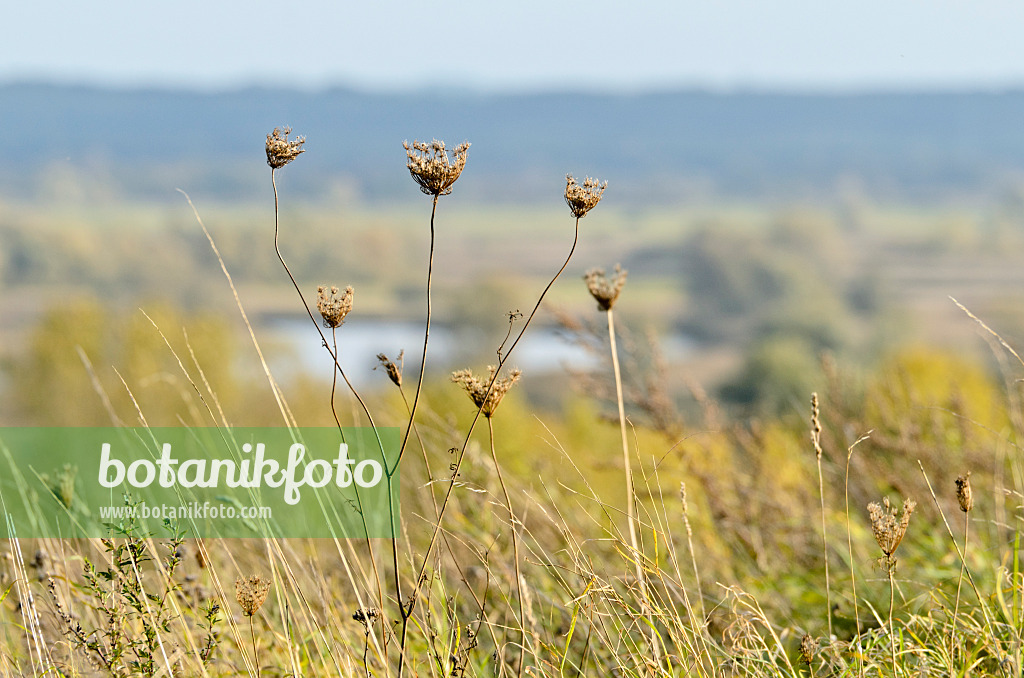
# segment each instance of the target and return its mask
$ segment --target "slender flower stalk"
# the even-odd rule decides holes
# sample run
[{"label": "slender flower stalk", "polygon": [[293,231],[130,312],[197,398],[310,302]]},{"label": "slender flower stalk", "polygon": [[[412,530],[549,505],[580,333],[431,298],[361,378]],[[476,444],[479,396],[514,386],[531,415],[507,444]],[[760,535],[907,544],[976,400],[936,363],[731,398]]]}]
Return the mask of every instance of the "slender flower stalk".
[{"label": "slender flower stalk", "polygon": [[257,647],[257,643],[254,630],[253,618],[256,613],[263,605],[269,592],[270,583],[263,580],[258,575],[253,575],[246,579],[236,578],[236,599],[242,609],[244,615],[250,619],[250,627],[254,652],[254,660],[257,678],[260,674],[260,670]]},{"label": "slender flower stalk", "polygon": [[[286,127],[282,130],[275,128],[267,137],[265,149],[268,164],[271,168],[271,175],[274,198],[274,242],[276,255],[294,287],[307,314],[319,334],[322,344],[331,356],[335,369],[341,376],[361,407],[372,429],[376,432],[376,427],[368,407],[343,370],[339,361],[336,343],[328,343],[327,338],[316,319],[300,287],[281,253],[279,241],[280,224],[279,196],[276,184],[276,172],[294,160],[306,150],[302,148],[305,142],[305,136],[288,140],[292,128]],[[378,605],[382,610],[384,606],[384,597],[379,570],[373,552],[372,542],[367,538],[367,545],[377,587]],[[348,300],[348,309],[341,315],[340,300],[338,309],[330,308],[332,315],[336,312],[340,314],[338,318],[338,325],[351,308],[351,294],[347,294]],[[397,519],[392,502],[389,502],[392,530],[396,529]],[[385,468],[387,464],[383,443],[377,434],[377,441]],[[386,654],[387,648],[386,626],[382,624],[382,633],[381,642]],[[334,409],[334,389],[332,388],[332,410],[340,431],[341,426]],[[387,474],[390,497],[392,482],[391,474]],[[328,318],[324,315],[325,326],[330,327]],[[398,574],[396,568],[395,575],[397,590]]]},{"label": "slender flower stalk", "polygon": [[474,403],[487,419],[490,450],[496,473],[505,501],[508,512],[512,539],[514,563],[514,572],[519,610],[520,638],[521,655],[517,675],[521,677],[525,664],[526,642],[527,633],[526,628],[525,602],[522,586],[523,581],[520,568],[520,557],[517,522],[510,495],[505,484],[496,452],[493,419],[495,412],[506,394],[519,379],[522,371],[513,369],[508,376],[496,378],[497,370],[496,366],[489,366],[489,376],[486,380],[475,377],[469,369],[453,372],[450,379],[463,387]]},{"label": "slender flower stalk", "polygon": [[[657,663],[660,656],[660,648],[653,622],[642,552],[637,537],[635,509],[635,497],[627,432],[620,364],[618,357],[613,308],[625,284],[628,273],[617,264],[611,277],[606,276],[604,269],[592,269],[582,276],[591,295],[598,303],[598,309],[606,314],[612,365],[615,383],[625,478],[627,523],[636,575],[641,594],[642,604],[650,625],[650,644]],[[594,194],[592,188],[598,184],[589,178],[584,183],[584,187],[574,186],[574,182],[570,176],[566,199],[572,209],[575,202],[569,198],[571,192],[579,209],[583,209]]]},{"label": "slender flower stalk", "polygon": [[916,507],[916,502],[910,499],[904,501],[902,514],[897,515],[897,510],[886,497],[881,504],[874,502],[868,505],[869,515],[873,534],[884,556],[879,561],[886,567],[890,585],[890,600],[888,617],[894,677],[897,671],[896,636],[893,622],[894,594],[895,590],[894,575],[897,563],[894,554],[906,534],[912,512]]},{"label": "slender flower stalk", "polygon": [[[403,615],[398,675],[401,676],[404,665],[409,620],[415,607],[419,583],[424,580],[425,571],[442,526],[444,516],[450,501],[469,442],[484,408],[480,405],[470,425],[452,469],[452,474],[430,540],[424,553],[407,610]],[[608,182],[598,187],[599,191],[596,198],[590,197],[590,206],[585,209],[574,206],[575,192],[570,193],[570,189],[575,183],[570,176],[567,180],[565,198],[575,219],[574,238],[572,245],[564,262],[542,291],[534,307],[513,343],[503,354],[498,363],[495,374],[488,386],[488,393],[494,386],[497,376],[526,332],[547,294],[564,271],[572,257],[578,244],[580,219],[597,204]],[[595,185],[597,180],[590,180]]]}]

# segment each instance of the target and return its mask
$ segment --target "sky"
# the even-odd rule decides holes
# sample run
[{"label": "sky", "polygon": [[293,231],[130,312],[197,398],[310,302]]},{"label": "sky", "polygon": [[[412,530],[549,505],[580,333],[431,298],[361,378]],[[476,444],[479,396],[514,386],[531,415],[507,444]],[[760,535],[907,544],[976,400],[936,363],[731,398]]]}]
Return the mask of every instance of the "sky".
[{"label": "sky", "polygon": [[557,90],[644,91],[674,88],[820,90],[909,89],[998,89],[1024,86],[1024,3],[1019,0],[855,0],[637,0],[628,3],[609,0],[420,1],[408,0],[297,0],[293,2],[200,0],[43,0],[10,3],[5,8],[5,36],[0,48],[0,82],[39,80],[119,86],[148,85],[218,89],[255,85],[318,88],[342,85],[381,92],[440,86],[491,91]]}]

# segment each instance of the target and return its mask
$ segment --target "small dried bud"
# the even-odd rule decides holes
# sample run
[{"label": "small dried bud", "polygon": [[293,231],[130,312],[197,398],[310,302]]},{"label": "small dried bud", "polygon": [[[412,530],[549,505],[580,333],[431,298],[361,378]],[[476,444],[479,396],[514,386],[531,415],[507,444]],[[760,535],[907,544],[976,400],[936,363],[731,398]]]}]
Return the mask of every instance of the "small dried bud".
[{"label": "small dried bud", "polygon": [[407,142],[402,142],[407,154],[407,166],[412,177],[424,194],[435,196],[451,194],[453,185],[461,174],[465,166],[469,143],[462,143],[452,150],[454,158],[450,159],[444,142],[435,139],[430,143],[414,141],[411,145]]},{"label": "small dried bud", "polygon": [[873,501],[868,507],[874,537],[887,559],[891,560],[892,556],[905,536],[911,515],[917,503],[910,499],[905,499],[903,506],[902,513],[897,519],[897,509],[890,504],[886,497],[881,504]]},{"label": "small dried bud", "polygon": [[268,165],[275,169],[281,168],[293,161],[300,154],[305,151],[302,147],[305,142],[305,137],[301,136],[289,141],[288,136],[292,131],[290,127],[284,127],[283,131],[275,127],[272,133],[267,135],[266,146],[266,152]]},{"label": "small dried bud", "polygon": [[969,470],[967,473],[959,476],[955,479],[956,487],[956,493],[959,505],[961,510],[966,513],[972,509],[974,504],[972,489],[969,480],[971,473]]},{"label": "small dried bud", "polygon": [[253,616],[263,605],[267,597],[271,583],[262,580],[258,575],[252,575],[248,579],[240,578],[236,578],[236,599],[242,609],[245,616]]},{"label": "small dried bud", "polygon": [[565,200],[573,216],[579,218],[583,217],[598,204],[607,185],[607,180],[603,185],[596,179],[586,177],[582,185],[578,184],[572,175],[567,175],[566,179]]},{"label": "small dried bud", "polygon": [[608,279],[603,269],[592,269],[586,272],[583,278],[590,293],[598,303],[599,310],[606,311],[611,310],[617,300],[626,281],[628,271],[622,269],[620,265],[616,264],[613,275]]},{"label": "small dried bud", "polygon": [[[521,375],[521,370],[515,368],[505,377],[494,380],[497,369],[495,366],[488,366],[488,378],[482,380],[473,375],[470,369],[460,370],[452,373],[451,381],[461,385],[486,418],[491,418],[504,396],[519,379]],[[488,387],[493,379],[494,382],[488,394]]]},{"label": "small dried bud", "polygon": [[802,638],[799,648],[800,659],[803,664],[810,666],[818,648],[817,643],[813,637],[809,634],[805,634]]},{"label": "small dried bud", "polygon": [[339,289],[335,285],[328,288],[324,286],[318,286],[318,301],[317,306],[323,320],[324,327],[330,329],[336,328],[342,325],[347,314],[352,310],[354,290],[351,286],[346,287],[344,294],[339,293]]},{"label": "small dried bud", "polygon": [[[388,376],[396,386],[401,387],[402,383],[402,367],[389,359],[385,354],[379,353],[377,356],[380,366],[384,368]],[[404,363],[404,350],[402,350],[398,356],[399,364]]]}]

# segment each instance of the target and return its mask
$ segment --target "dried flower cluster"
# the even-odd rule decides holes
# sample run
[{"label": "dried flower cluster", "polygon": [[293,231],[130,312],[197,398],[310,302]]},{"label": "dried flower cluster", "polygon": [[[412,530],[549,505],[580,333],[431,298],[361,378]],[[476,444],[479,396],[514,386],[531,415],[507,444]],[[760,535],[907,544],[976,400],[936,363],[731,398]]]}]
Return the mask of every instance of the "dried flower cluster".
[{"label": "dried flower cluster", "polygon": [[476,406],[480,408],[485,417],[491,418],[504,396],[519,379],[522,371],[514,368],[507,376],[495,380],[488,394],[488,386],[495,376],[497,368],[489,365],[487,379],[480,379],[473,375],[470,369],[460,370],[452,373],[451,381],[461,385],[466,391]]},{"label": "dried flower cluster", "polygon": [[435,196],[450,194],[453,185],[461,174],[465,166],[469,143],[463,143],[452,149],[453,159],[450,159],[444,142],[436,139],[429,143],[414,141],[411,145],[407,142],[402,143],[407,153],[407,166],[412,177],[424,194]]},{"label": "dried flower cluster", "polygon": [[342,294],[336,286],[327,287],[319,285],[317,307],[323,319],[324,327],[331,329],[336,328],[343,324],[345,318],[352,309],[354,289],[349,285]]},{"label": "dried flower cluster", "polygon": [[955,479],[956,488],[956,494],[961,511],[967,513],[973,508],[974,502],[973,495],[969,479],[972,472],[968,471],[967,473],[959,476]]},{"label": "dried flower cluster", "polygon": [[270,583],[263,580],[257,575],[252,575],[248,578],[237,578],[235,583],[236,591],[236,600],[242,608],[244,615],[251,617],[262,607],[268,595]]},{"label": "dried flower cluster", "polygon": [[911,515],[916,507],[916,502],[910,499],[904,501],[901,515],[897,516],[897,509],[890,504],[889,499],[885,498],[882,504],[874,502],[868,505],[868,510],[874,537],[890,566],[894,564],[892,556],[905,536]]},{"label": "dried flower cluster", "polygon": [[353,620],[361,623],[368,628],[380,615],[380,610],[375,607],[364,607],[356,610],[352,616]]},{"label": "dried flower cluster", "polygon": [[[383,353],[379,353],[377,356],[380,366],[384,368],[391,381],[397,386],[401,387],[402,383],[402,366],[392,361]],[[404,350],[402,350],[398,357],[399,363],[404,363]]]},{"label": "dried flower cluster", "polygon": [[616,264],[612,277],[606,277],[604,269],[592,269],[586,272],[583,278],[590,293],[598,303],[599,310],[606,311],[611,310],[619,296],[626,281],[628,271],[622,269],[620,265]]},{"label": "dried flower cluster", "polygon": [[283,167],[295,159],[304,151],[302,147],[305,142],[305,137],[300,136],[292,140],[287,139],[292,130],[289,126],[282,129],[274,128],[273,132],[267,135],[266,146],[267,164],[274,169]]},{"label": "dried flower cluster", "polygon": [[599,180],[586,177],[582,185],[578,184],[572,175],[567,175],[566,179],[565,200],[573,215],[578,218],[582,218],[592,209],[596,206],[601,199],[608,182],[600,184]]}]

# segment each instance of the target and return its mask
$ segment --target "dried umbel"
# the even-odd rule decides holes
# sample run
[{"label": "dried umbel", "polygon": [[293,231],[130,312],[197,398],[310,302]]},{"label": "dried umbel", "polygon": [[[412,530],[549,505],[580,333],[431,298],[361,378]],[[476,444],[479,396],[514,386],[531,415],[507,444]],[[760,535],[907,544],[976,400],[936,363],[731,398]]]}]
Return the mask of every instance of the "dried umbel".
[{"label": "dried umbel", "polygon": [[389,359],[385,354],[381,353],[377,354],[377,358],[380,364],[385,370],[388,376],[395,385],[401,387],[402,383],[402,366],[404,355],[404,350],[398,355],[399,365]]},{"label": "dried umbel", "polygon": [[267,164],[274,169],[282,168],[305,151],[302,147],[306,138],[301,136],[291,140],[287,139],[292,130],[289,126],[282,129],[274,128],[273,132],[267,135],[266,146]]},{"label": "dried umbel", "polygon": [[429,143],[414,141],[411,145],[407,142],[402,142],[407,154],[407,166],[412,177],[423,193],[433,196],[447,195],[451,193],[453,185],[461,174],[465,166],[469,143],[463,143],[451,150],[454,157],[450,158],[444,142],[436,139]]},{"label": "dried umbel", "polygon": [[969,479],[972,472],[968,471],[967,473],[959,476],[955,479],[956,489],[956,494],[961,511],[967,513],[972,509],[974,504],[973,495]]},{"label": "dried umbel", "polygon": [[322,317],[324,326],[329,329],[336,328],[343,324],[345,318],[352,309],[354,289],[349,285],[342,294],[336,286],[327,287],[319,285],[317,307]]},{"label": "dried umbel", "polygon": [[586,177],[582,185],[578,184],[573,175],[567,175],[566,179],[565,200],[573,215],[578,218],[584,217],[600,200],[607,185],[607,181],[601,184],[597,179]]},{"label": "dried umbel", "polygon": [[247,578],[237,578],[235,583],[236,591],[236,600],[242,608],[244,615],[251,617],[260,609],[266,600],[271,583],[263,580],[257,575],[252,575]]},{"label": "dried umbel", "polygon": [[473,375],[470,369],[460,370],[452,373],[451,381],[461,385],[486,418],[491,418],[504,396],[519,379],[522,371],[514,368],[507,376],[495,380],[488,394],[488,386],[495,375],[497,368],[493,366],[488,366],[488,378],[481,379]]},{"label": "dried umbel", "polygon": [[375,607],[364,607],[356,610],[352,616],[353,620],[361,623],[368,628],[380,615],[380,610]]},{"label": "dried umbel", "polygon": [[873,534],[888,563],[892,565],[894,561],[892,557],[905,535],[911,515],[917,503],[910,499],[905,500],[902,509],[902,514],[898,516],[897,509],[890,504],[889,499],[885,498],[881,504],[874,502],[868,505],[869,514]]},{"label": "dried umbel", "polygon": [[606,277],[604,269],[592,269],[586,272],[583,278],[590,293],[598,303],[599,310],[606,311],[611,310],[617,300],[626,281],[628,272],[616,264],[612,277]]}]

